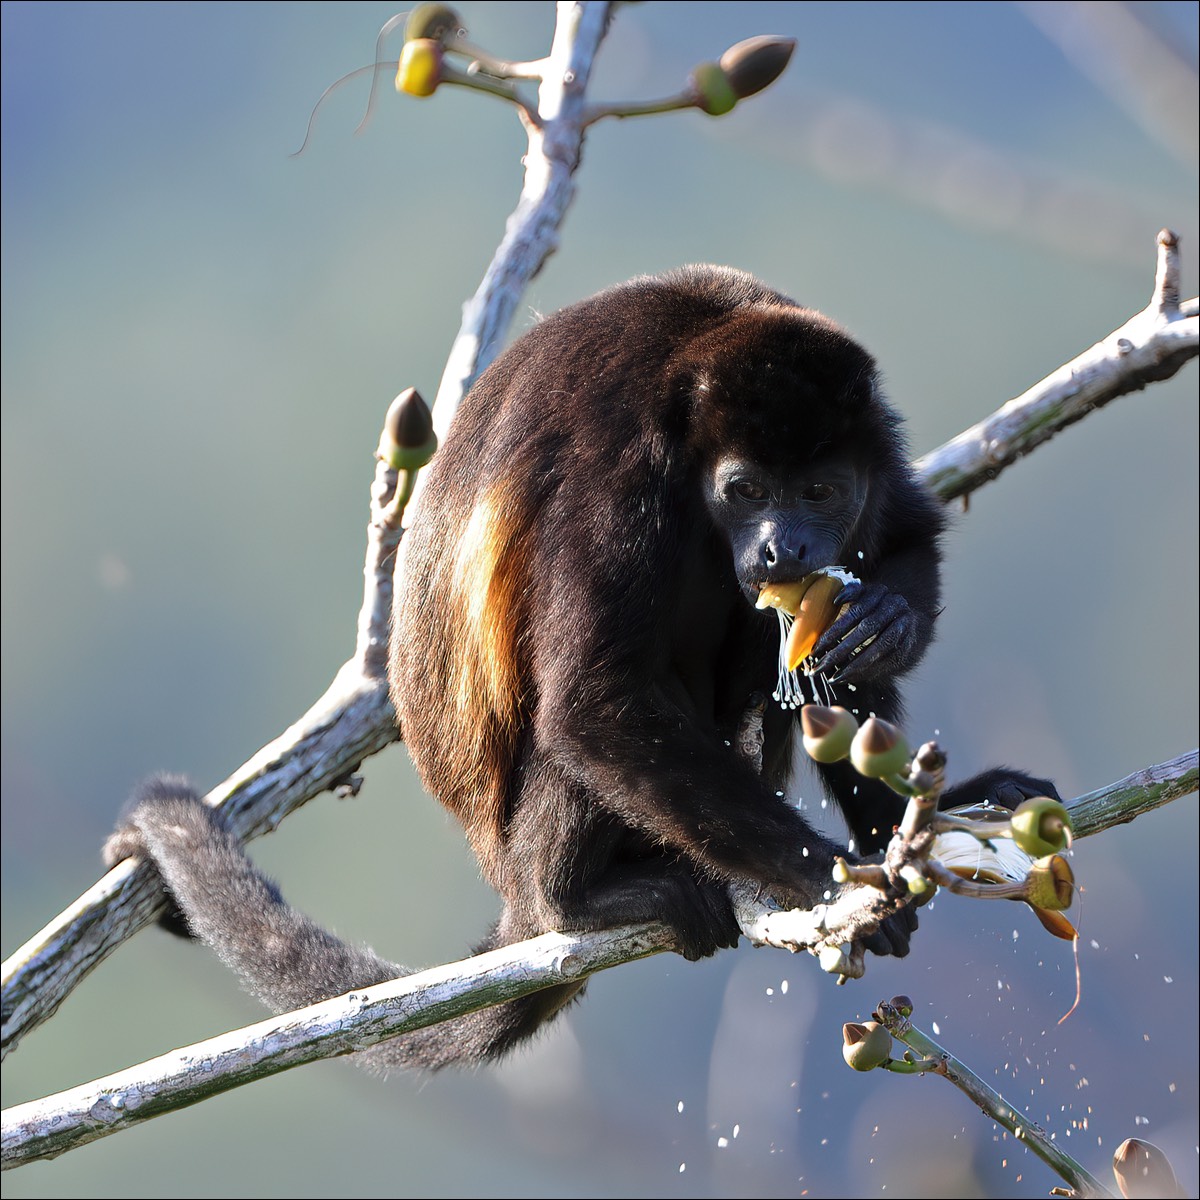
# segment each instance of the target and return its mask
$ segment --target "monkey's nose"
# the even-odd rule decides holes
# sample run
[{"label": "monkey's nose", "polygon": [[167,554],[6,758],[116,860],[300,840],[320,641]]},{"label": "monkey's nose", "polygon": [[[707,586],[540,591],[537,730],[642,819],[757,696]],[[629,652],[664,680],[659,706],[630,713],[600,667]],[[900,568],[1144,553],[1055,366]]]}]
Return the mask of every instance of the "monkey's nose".
[{"label": "monkey's nose", "polygon": [[807,544],[791,545],[784,539],[770,539],[765,543],[763,553],[768,579],[787,579],[793,577],[797,571],[804,566],[807,553]]}]

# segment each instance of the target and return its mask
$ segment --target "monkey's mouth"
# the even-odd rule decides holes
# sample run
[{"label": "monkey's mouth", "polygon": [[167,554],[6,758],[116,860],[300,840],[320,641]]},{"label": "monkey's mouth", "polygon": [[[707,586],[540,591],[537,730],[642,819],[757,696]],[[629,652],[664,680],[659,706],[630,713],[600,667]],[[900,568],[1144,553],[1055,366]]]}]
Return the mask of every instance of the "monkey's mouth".
[{"label": "monkey's mouth", "polygon": [[840,567],[825,567],[796,581],[764,584],[760,589],[756,604],[758,608],[775,608],[779,620],[780,642],[777,686],[772,696],[785,708],[797,708],[808,701],[803,686],[803,678],[809,678],[814,701],[818,700],[817,683],[823,684],[827,693],[831,690],[827,682],[813,672],[812,651],[820,637],[839,615],[833,601],[847,584],[860,581],[849,571]]}]

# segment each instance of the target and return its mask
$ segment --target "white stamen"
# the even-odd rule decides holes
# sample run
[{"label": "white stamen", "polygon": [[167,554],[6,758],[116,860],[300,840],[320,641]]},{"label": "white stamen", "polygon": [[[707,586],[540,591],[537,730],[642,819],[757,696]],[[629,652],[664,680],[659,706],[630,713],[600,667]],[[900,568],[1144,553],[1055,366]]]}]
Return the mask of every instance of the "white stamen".
[{"label": "white stamen", "polygon": [[[795,617],[780,608],[776,608],[780,629],[780,642],[777,685],[772,697],[786,709],[797,709],[808,702],[802,681],[805,677],[809,678],[813,704],[823,702],[828,706],[836,703],[834,688],[823,675],[815,674],[813,670],[816,661],[811,654],[793,670],[787,668],[787,644]],[[846,568],[826,567],[816,573],[828,575],[845,585],[861,581]]]}]

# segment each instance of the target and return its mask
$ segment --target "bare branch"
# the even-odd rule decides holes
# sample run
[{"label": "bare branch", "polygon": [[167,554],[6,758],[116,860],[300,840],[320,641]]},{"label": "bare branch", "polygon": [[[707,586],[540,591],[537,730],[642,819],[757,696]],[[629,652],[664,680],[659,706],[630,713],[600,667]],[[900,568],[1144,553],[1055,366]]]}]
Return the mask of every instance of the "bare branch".
[{"label": "bare branch", "polygon": [[594,58],[605,34],[611,5],[607,3],[582,3],[560,0],[550,55],[538,65],[544,73],[538,96],[538,124],[527,122],[528,146],[524,184],[518,204],[508,221],[504,235],[474,296],[466,303],[461,328],[453,344],[434,404],[435,431],[442,440],[464,394],[501,348],[520,296],[558,244],[558,230],[574,195],[573,175],[579,164],[585,125],[584,97]]},{"label": "bare branch", "polygon": [[1193,750],[1174,759],[1138,771],[1121,780],[1077,798],[1070,807],[1075,837],[1085,837],[1130,821],[1136,817],[1181,797],[1196,792],[1200,783],[1197,751]]},{"label": "bare branch", "polygon": [[597,971],[671,948],[671,934],[661,925],[643,925],[589,934],[546,934],[518,944],[356,992],[197,1043],[95,1081],[4,1111],[2,1161],[5,1170],[58,1154],[241,1085],[314,1060],[352,1053],[392,1037],[556,984],[569,983]]},{"label": "bare branch", "polygon": [[1168,379],[1200,351],[1200,323],[1193,298],[1181,310],[1179,253],[1175,235],[1166,229],[1159,233],[1155,289],[1149,305],[1099,343],[1066,364],[978,424],[917,461],[916,468],[926,482],[945,501],[964,496],[997,477],[1006,468],[1068,426],[1123,394],[1143,389],[1148,383]]}]

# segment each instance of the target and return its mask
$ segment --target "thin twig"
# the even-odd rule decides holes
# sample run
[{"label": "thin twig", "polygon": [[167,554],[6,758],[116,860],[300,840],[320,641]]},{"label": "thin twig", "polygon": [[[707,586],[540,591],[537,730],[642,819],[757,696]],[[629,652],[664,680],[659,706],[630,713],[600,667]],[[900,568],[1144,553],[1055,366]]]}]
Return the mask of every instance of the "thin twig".
[{"label": "thin twig", "polygon": [[941,1076],[961,1090],[991,1119],[1009,1131],[1071,1186],[1075,1193],[1084,1197],[1110,1197],[1111,1193],[1075,1159],[1061,1149],[1041,1127],[1017,1110],[999,1093],[963,1063],[889,1005],[880,1005],[878,1016],[894,1037],[909,1047],[919,1059],[930,1063],[929,1073]]},{"label": "thin twig", "polygon": [[1158,236],[1155,286],[1149,305],[1112,333],[974,426],[916,462],[916,468],[930,488],[947,501],[967,495],[1000,475],[1006,468],[1068,426],[1120,396],[1171,377],[1200,351],[1200,320],[1197,316],[1195,298],[1180,306],[1180,262],[1176,235],[1165,229]]}]

